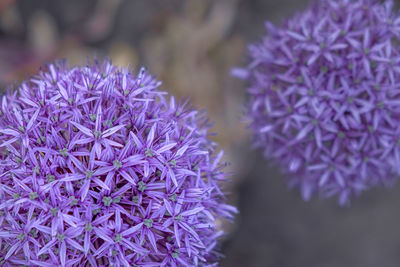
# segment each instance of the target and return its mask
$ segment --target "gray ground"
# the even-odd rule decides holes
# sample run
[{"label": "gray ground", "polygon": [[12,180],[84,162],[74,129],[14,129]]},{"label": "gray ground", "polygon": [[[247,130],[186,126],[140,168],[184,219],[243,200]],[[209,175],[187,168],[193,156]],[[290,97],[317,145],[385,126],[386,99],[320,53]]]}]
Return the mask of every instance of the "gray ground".
[{"label": "gray ground", "polygon": [[335,201],[314,199],[308,203],[302,202],[297,191],[289,191],[278,173],[261,159],[261,155],[257,153],[249,156],[249,170],[237,188],[239,207],[241,213],[237,222],[236,228],[224,245],[226,257],[222,265],[228,267],[250,266],[306,267],[392,267],[399,266],[400,260],[400,215],[399,211],[400,195],[400,186],[390,189],[379,188],[368,192],[353,201],[350,207],[338,207]]}]

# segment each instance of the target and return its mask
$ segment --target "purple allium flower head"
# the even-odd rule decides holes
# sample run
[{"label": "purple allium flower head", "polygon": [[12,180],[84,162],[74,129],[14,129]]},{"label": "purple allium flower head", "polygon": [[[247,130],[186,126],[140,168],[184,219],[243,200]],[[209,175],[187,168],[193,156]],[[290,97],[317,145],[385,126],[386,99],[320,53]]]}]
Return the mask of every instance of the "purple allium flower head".
[{"label": "purple allium flower head", "polygon": [[219,255],[215,250],[216,242],[222,233],[216,225],[221,217],[232,218],[235,208],[226,204],[220,185],[226,178],[220,161],[222,153],[216,153],[216,145],[208,139],[208,124],[205,115],[187,107],[185,103],[176,103],[173,97],[168,100],[163,92],[157,90],[160,84],[143,69],[135,76],[126,69],[119,69],[107,61],[82,67],[69,67],[64,63],[51,64],[38,75],[23,83],[17,91],[4,96],[1,103],[0,134],[0,266],[30,265],[34,266],[215,266]]},{"label": "purple allium flower head", "polygon": [[392,11],[393,1],[384,2],[369,0],[340,0],[336,1],[322,0],[313,3],[310,8],[288,20],[280,27],[276,27],[267,21],[266,26],[268,33],[261,42],[249,46],[250,63],[246,69],[234,69],[233,74],[246,80],[248,84],[247,116],[254,134],[256,146],[263,148],[266,157],[275,159],[289,179],[289,184],[300,188],[304,199],[309,199],[314,192],[324,196],[338,195],[340,204],[347,203],[349,197],[375,185],[392,183],[396,175],[400,173],[400,138],[400,18]]}]

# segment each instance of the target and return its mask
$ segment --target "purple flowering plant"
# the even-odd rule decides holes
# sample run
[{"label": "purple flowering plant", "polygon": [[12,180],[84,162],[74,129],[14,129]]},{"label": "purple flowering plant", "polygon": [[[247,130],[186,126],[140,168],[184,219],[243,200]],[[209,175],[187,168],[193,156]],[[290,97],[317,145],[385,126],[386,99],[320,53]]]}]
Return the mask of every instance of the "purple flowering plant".
[{"label": "purple flowering plant", "polygon": [[336,1],[322,0],[313,2],[307,10],[297,14],[278,28],[267,21],[266,26],[268,33],[260,42],[249,46],[250,65],[243,69],[238,68],[233,70],[233,74],[245,80],[248,85],[247,118],[254,135],[255,146],[262,148],[267,158],[271,158],[279,164],[284,174],[288,177],[289,185],[301,188],[303,199],[308,200],[314,192],[326,197],[337,195],[341,204],[347,203],[350,196],[380,184],[391,184],[400,173],[400,38],[400,18],[393,10],[393,1],[357,0],[340,0]]},{"label": "purple flowering plant", "polygon": [[203,113],[188,107],[186,103],[176,103],[173,97],[167,99],[166,94],[156,89],[162,84],[143,69],[135,76],[126,69],[119,69],[107,61],[80,67],[68,67],[65,62],[51,64],[29,80],[22,83],[17,90],[2,97],[0,120],[0,266],[7,266],[195,266],[215,266],[220,255],[215,248],[218,239],[223,233],[217,224],[222,217],[230,219],[237,209],[226,204],[221,185],[226,179],[221,160],[222,152],[216,153],[217,145],[208,138],[209,122]]}]

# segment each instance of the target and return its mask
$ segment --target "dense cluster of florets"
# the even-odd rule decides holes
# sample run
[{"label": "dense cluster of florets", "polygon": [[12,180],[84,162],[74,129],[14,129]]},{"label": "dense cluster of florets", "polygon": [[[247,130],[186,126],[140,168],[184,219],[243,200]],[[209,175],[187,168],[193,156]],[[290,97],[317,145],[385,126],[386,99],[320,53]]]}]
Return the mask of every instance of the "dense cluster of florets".
[{"label": "dense cluster of florets", "polygon": [[81,67],[68,68],[64,63],[50,64],[47,69],[20,86],[18,91],[10,93],[2,98],[0,123],[0,266],[9,266],[197,266],[215,265],[219,255],[214,250],[217,239],[221,234],[216,225],[216,219],[223,217],[230,218],[235,209],[225,203],[220,184],[225,178],[220,161],[222,154],[215,154],[216,145],[207,138],[208,125],[206,118],[200,113],[175,102],[173,97],[168,101],[157,88],[160,84],[143,69],[135,76],[125,69],[119,70],[108,62]]},{"label": "dense cluster of florets", "polygon": [[266,157],[273,158],[280,164],[289,177],[290,184],[301,188],[303,199],[309,199],[313,192],[318,192],[325,196],[339,195],[339,203],[345,203],[351,194],[358,193],[374,185],[391,182],[396,174],[400,174],[400,18],[392,10],[393,3],[370,0],[341,0],[337,1],[323,0],[314,3],[309,9],[295,16],[278,28],[267,22],[268,35],[264,37],[262,42],[249,46],[251,62],[245,70],[236,69],[234,73],[249,81],[247,113],[251,128],[254,132],[256,145],[264,149]]}]

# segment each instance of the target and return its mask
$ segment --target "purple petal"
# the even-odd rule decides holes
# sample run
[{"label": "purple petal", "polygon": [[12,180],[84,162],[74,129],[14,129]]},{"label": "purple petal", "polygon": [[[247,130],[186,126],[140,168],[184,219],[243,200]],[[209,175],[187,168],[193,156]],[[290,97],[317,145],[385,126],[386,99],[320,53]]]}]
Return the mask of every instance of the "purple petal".
[{"label": "purple petal", "polygon": [[59,254],[60,252],[60,258],[61,266],[63,266],[64,267],[66,263],[66,244],[64,240],[61,244],[60,250]]},{"label": "purple petal", "polygon": [[6,260],[11,257],[14,253],[14,252],[19,251],[17,250],[21,248],[21,242],[17,242],[8,250],[7,254],[6,254],[4,259]]},{"label": "purple petal", "polygon": [[81,132],[90,137],[94,137],[94,136],[91,130],[90,130],[84,126],[77,123],[73,121],[69,122],[72,124],[81,131]]},{"label": "purple petal", "polygon": [[119,125],[106,130],[103,132],[102,137],[104,137],[104,138],[112,135],[118,131],[126,126],[127,125],[122,124],[124,125]]},{"label": "purple petal", "polygon": [[134,226],[126,230],[121,233],[122,236],[129,236],[134,233],[140,230],[143,224],[144,223],[140,223],[138,224],[137,224]]}]

